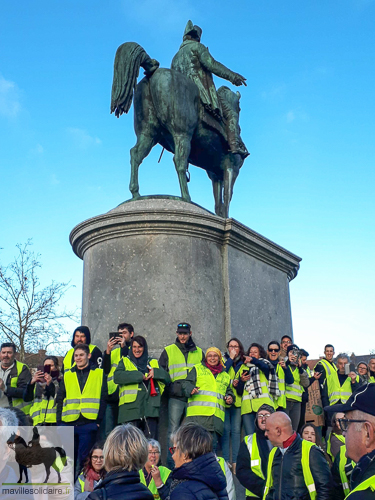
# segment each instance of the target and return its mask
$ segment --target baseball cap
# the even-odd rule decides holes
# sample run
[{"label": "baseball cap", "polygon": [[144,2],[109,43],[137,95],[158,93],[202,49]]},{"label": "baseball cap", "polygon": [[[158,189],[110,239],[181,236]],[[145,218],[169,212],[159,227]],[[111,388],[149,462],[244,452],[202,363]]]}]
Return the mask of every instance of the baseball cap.
[{"label": "baseball cap", "polygon": [[185,322],[184,322],[177,324],[177,333],[190,333],[191,329],[191,325]]},{"label": "baseball cap", "polygon": [[369,383],[364,386],[361,386],[357,391],[352,394],[346,403],[342,404],[338,404],[330,406],[324,408],[324,411],[329,413],[338,412],[346,412],[351,411],[358,410],[371,415],[375,416],[375,383]]}]

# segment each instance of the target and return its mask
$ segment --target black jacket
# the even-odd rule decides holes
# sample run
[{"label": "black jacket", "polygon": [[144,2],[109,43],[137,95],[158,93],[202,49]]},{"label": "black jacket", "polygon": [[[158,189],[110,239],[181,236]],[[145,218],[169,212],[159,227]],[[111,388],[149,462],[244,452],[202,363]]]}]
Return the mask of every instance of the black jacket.
[{"label": "black jacket", "polygon": [[[102,361],[103,361],[102,357],[102,353],[99,348],[95,346],[91,353],[90,362],[90,364],[96,367],[102,368]],[[76,328],[73,333],[71,344],[72,348],[74,348],[76,344],[74,342],[74,337],[77,330],[83,331],[86,337],[86,344],[89,345],[91,344],[91,335],[90,330],[86,327],[79,327],[81,328]],[[71,366],[74,362],[74,358],[73,360],[74,353],[72,350]],[[62,373],[64,373],[64,365],[63,363],[62,369]],[[81,329],[84,328],[84,330]]]},{"label": "black jacket", "polygon": [[[240,446],[236,464],[236,474],[237,478],[242,485],[260,498],[262,498],[266,481],[253,472],[251,468],[251,458],[249,450],[244,439]],[[253,436],[256,436],[261,462],[261,467],[264,477],[267,477],[267,473],[268,459],[270,451],[269,442],[262,431],[258,428],[256,423],[256,428]]]},{"label": "black jacket", "polygon": [[[362,457],[359,461],[356,466],[353,470],[350,483],[351,490],[353,490],[360,484],[366,480],[370,477],[375,475],[375,449],[372,452]],[[370,489],[361,491],[355,492],[350,495],[350,500],[374,500],[374,492]]]},{"label": "black jacket", "polygon": [[8,398],[9,406],[12,406],[12,399],[23,399],[24,393],[28,383],[31,379],[31,374],[29,369],[25,364],[22,368],[22,370],[18,378],[16,387],[11,387],[11,379],[17,377],[17,362],[15,359],[14,364],[9,373],[6,381],[5,382],[6,387],[4,393]]},{"label": "black jacket", "polygon": [[94,491],[90,493],[86,500],[152,500],[154,499],[153,495],[147,487],[140,483],[139,471],[130,471],[121,470],[117,471],[109,472],[100,484],[95,487]]},{"label": "black jacket", "polygon": [[170,500],[228,500],[226,488],[226,480],[223,472],[213,453],[208,453],[197,458],[190,462],[186,463],[180,467],[175,469],[172,474],[172,481],[170,491]]},{"label": "black jacket", "polygon": [[[185,401],[188,399],[183,395],[182,388],[181,384],[182,380],[178,380],[174,382],[170,382],[166,388],[169,397]],[[188,341],[184,344],[180,343],[177,337],[175,343],[180,350],[184,356],[186,363],[188,356],[189,352],[196,350],[196,345],[190,336]],[[159,366],[169,373],[168,360],[168,353],[164,349],[159,360]],[[202,350],[202,362],[205,357]]]},{"label": "black jacket", "polygon": [[[302,468],[302,440],[298,434],[296,438],[283,455],[280,449],[276,450],[272,468],[273,485],[270,489],[267,495],[267,500],[309,500],[310,496],[304,480]],[[326,500],[331,499],[332,479],[328,464],[323,453],[318,447],[314,446],[310,452],[310,459],[309,463],[315,484],[317,495],[317,500]]]},{"label": "black jacket", "polygon": [[[65,386],[64,377],[63,377],[60,384],[56,400],[56,413],[57,425],[61,425],[63,402],[66,397],[66,390]],[[102,420],[105,413],[107,396],[108,392],[107,385],[107,379],[105,375],[103,375],[103,382],[102,386],[100,404],[98,416],[95,422],[99,425]],[[77,369],[77,366],[74,366],[71,370],[72,372],[76,372],[81,392],[82,392],[87,380],[90,370],[100,369],[92,366],[93,365],[89,365],[82,370]],[[81,414],[77,420],[73,421],[70,425],[82,425],[94,422],[93,420],[87,419]]]}]

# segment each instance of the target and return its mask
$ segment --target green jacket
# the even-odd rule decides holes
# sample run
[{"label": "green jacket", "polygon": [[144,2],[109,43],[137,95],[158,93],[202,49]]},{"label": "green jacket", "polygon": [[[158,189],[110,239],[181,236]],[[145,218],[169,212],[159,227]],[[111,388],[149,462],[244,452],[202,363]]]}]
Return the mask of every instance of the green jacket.
[{"label": "green jacket", "polygon": [[[120,405],[119,408],[118,423],[123,423],[128,422],[146,417],[159,417],[160,404],[161,398],[160,392],[157,396],[150,397],[150,383],[144,384],[143,381],[143,374],[140,370],[134,371],[126,370],[122,358],[114,373],[114,382],[119,385],[123,386],[124,385],[139,384],[139,391],[136,400],[133,402]],[[171,381],[169,375],[163,368],[154,368],[154,380],[167,384]]]},{"label": "green jacket", "polygon": [[[223,435],[224,429],[224,423],[221,419],[214,415],[210,416],[189,416],[185,421],[191,421],[203,426],[206,429],[211,432],[216,432],[221,435]],[[182,387],[183,392],[186,398],[190,397],[192,390],[196,387],[197,373],[195,366],[188,374],[186,379],[181,381]],[[235,401],[235,395],[229,383],[225,396],[231,396]]]}]

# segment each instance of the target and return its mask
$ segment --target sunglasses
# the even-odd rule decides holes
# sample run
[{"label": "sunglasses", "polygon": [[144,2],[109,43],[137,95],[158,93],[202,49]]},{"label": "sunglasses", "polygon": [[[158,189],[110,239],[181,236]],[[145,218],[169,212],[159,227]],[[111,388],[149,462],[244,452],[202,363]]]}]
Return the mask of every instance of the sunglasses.
[{"label": "sunglasses", "polygon": [[181,323],[177,325],[177,328],[190,328],[190,325],[186,323]]},{"label": "sunglasses", "polygon": [[271,348],[273,349],[269,349],[269,352],[279,352],[280,350],[281,349],[277,349]]},{"label": "sunglasses", "polygon": [[169,452],[173,455],[174,454],[177,447],[173,446],[175,447],[169,447]]}]

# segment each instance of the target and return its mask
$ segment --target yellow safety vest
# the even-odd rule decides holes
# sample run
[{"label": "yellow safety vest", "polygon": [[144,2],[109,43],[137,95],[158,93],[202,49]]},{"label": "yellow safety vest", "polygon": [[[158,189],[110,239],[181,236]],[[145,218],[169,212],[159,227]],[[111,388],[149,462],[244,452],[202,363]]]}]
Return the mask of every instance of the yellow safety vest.
[{"label": "yellow safety vest", "polygon": [[168,358],[168,369],[171,380],[173,382],[177,380],[181,380],[186,379],[188,372],[196,365],[202,361],[202,348],[197,347],[195,351],[188,352],[187,363],[183,354],[176,344],[171,344],[165,348]]},{"label": "yellow safety vest", "polygon": [[[302,440],[302,457],[301,462],[304,480],[306,486],[308,490],[311,500],[316,500],[317,495],[314,481],[310,467],[309,462],[309,457],[311,449],[315,444],[305,440]],[[273,485],[272,468],[274,457],[278,447],[273,447],[270,453],[267,470],[267,477],[263,500],[266,500],[266,497],[270,489]]]},{"label": "yellow safety vest", "polygon": [[[138,391],[141,391],[141,383],[135,384],[119,385],[119,404],[120,406],[127,403],[131,403],[136,401],[138,395]],[[138,371],[137,367],[134,364],[129,357],[123,358],[124,367],[128,371]],[[158,360],[154,359],[150,359],[148,364],[153,368],[159,368]],[[154,382],[159,386],[160,394],[161,395],[163,394],[165,385],[164,383],[155,380]]]},{"label": "yellow safety vest", "polygon": [[341,435],[331,432],[328,438],[327,443],[327,453],[331,458],[333,462],[335,457],[334,457],[331,451],[331,436],[334,435],[339,441],[345,445],[345,437],[342,435]]},{"label": "yellow safety vest", "polygon": [[[259,369],[259,375],[260,383],[262,394],[256,398],[252,399],[249,393],[245,389],[242,396],[241,407],[241,415],[254,412],[256,413],[263,404],[267,404],[273,408],[276,409],[275,403],[269,394],[268,389],[268,381],[266,377],[263,372]],[[243,371],[249,370],[249,367],[243,364],[237,373],[236,378],[240,378]]]},{"label": "yellow safety vest", "polygon": [[[340,448],[339,457],[339,472],[343,490],[346,497],[350,492],[350,483],[346,474],[346,470],[345,470],[347,463],[346,450],[346,446],[344,445]],[[351,460],[352,468],[356,466],[355,462]]]},{"label": "yellow safety vest", "polygon": [[[32,402],[26,402],[21,398],[12,398],[12,406],[20,409],[27,415],[29,415],[30,409],[32,405]],[[11,381],[10,386],[14,388],[17,388],[18,379],[22,371],[24,366],[28,367],[24,364],[16,360],[15,360],[17,372],[16,376],[11,378]]]},{"label": "yellow safety vest", "polygon": [[[235,396],[234,402],[234,406],[239,408],[240,406],[241,408],[241,396],[238,395],[236,389],[233,385],[233,381],[236,377],[236,374],[234,369],[233,366],[231,366],[228,372],[227,372],[230,378],[230,382],[231,388]],[[226,408],[228,408],[231,406],[226,404]]]},{"label": "yellow safety vest", "polygon": [[66,392],[66,396],[63,403],[62,418],[62,422],[72,422],[78,419],[81,415],[90,420],[95,420],[97,419],[100,406],[100,401],[103,382],[103,370],[99,368],[95,368],[90,370],[87,380],[82,392],[81,392],[76,371],[70,370],[64,373],[64,380]]},{"label": "yellow safety vest", "polygon": [[370,376],[369,379],[369,383],[375,383],[375,377],[374,376]]},{"label": "yellow safety vest", "polygon": [[199,387],[199,392],[188,398],[186,417],[199,416],[210,416],[214,415],[219,418],[224,422],[225,414],[225,404],[224,399],[227,389],[230,384],[230,376],[224,371],[218,374],[215,378],[211,371],[201,363],[194,366],[197,373],[196,386]]},{"label": "yellow safety vest", "polygon": [[[250,465],[252,472],[265,481],[264,473],[263,475],[261,464],[261,459],[257,442],[257,438],[256,433],[250,435],[245,437],[245,442],[249,451],[250,459]],[[245,496],[260,498],[255,494],[250,491],[251,490],[246,489]]]},{"label": "yellow safety vest", "polygon": [[[154,478],[152,478],[147,488],[151,491],[152,495],[153,493],[154,499],[160,500],[160,496],[157,488],[154,481]],[[163,466],[158,466],[159,469],[162,482],[165,484],[171,472],[171,470]],[[140,478],[140,482],[146,486],[147,486],[143,470],[141,469],[139,472]]]},{"label": "yellow safety vest", "polygon": [[300,383],[300,374],[297,366],[293,368],[290,365],[290,369],[292,373],[294,379],[294,383],[292,384],[286,384],[286,399],[288,400],[292,400],[300,402],[302,401],[302,395],[304,390],[301,384]]},{"label": "yellow safety vest", "polygon": [[114,381],[114,373],[120,361],[121,357],[121,347],[116,347],[111,351],[110,355],[111,365],[111,369],[107,379],[108,387],[108,395],[109,395],[113,394],[116,390],[118,386]]},{"label": "yellow safety vest", "polygon": [[286,408],[286,390],[285,377],[285,373],[282,367],[278,364],[277,365],[276,369],[276,373],[278,380],[278,386],[281,393],[279,397],[275,402],[276,408],[280,407],[282,408]]},{"label": "yellow safety vest", "polygon": [[56,423],[56,406],[55,401],[59,385],[55,384],[55,398],[47,399],[42,393],[42,397],[36,397],[36,390],[37,386],[35,384],[34,391],[34,398],[33,403],[30,410],[30,416],[33,420],[33,425],[41,424],[46,423]]},{"label": "yellow safety vest", "polygon": [[226,477],[225,468],[225,459],[222,457],[216,457],[217,460],[223,472],[225,477]]},{"label": "yellow safety vest", "polygon": [[[340,388],[340,398],[342,403],[346,403],[349,398],[352,394],[352,387],[351,378],[348,376],[344,383]],[[356,379],[357,383],[359,381],[359,377],[357,375]]]},{"label": "yellow safety vest", "polygon": [[[65,356],[63,361],[64,373],[69,370],[74,366],[77,364],[74,361],[72,365],[74,350],[74,348],[71,348],[67,353]],[[92,352],[96,346],[97,345],[89,344],[89,349],[91,354]]]},{"label": "yellow safety vest", "polygon": [[78,476],[78,480],[80,484],[81,488],[81,492],[83,493],[84,491],[85,481],[85,477],[83,473],[82,473]]},{"label": "yellow safety vest", "polygon": [[337,367],[329,362],[325,359],[321,359],[317,364],[321,363],[325,370],[326,377],[324,383],[327,387],[327,389],[330,406],[337,403],[340,399],[341,394],[340,392],[341,388],[337,374]]},{"label": "yellow safety vest", "polygon": [[371,476],[371,477],[364,481],[351,491],[345,500],[350,497],[351,494],[358,491],[363,491],[369,488],[374,492],[375,492],[375,475]]}]

